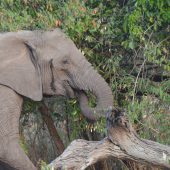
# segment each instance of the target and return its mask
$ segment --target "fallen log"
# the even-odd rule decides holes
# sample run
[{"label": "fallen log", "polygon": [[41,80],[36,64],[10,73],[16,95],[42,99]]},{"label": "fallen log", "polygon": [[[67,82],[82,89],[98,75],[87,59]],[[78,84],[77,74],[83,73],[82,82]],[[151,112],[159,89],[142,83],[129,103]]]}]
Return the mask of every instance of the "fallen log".
[{"label": "fallen log", "polygon": [[108,158],[112,157],[127,161],[128,160],[137,162],[141,164],[148,164],[162,168],[170,169],[170,147],[151,141],[139,138],[135,131],[131,125],[124,112],[119,110],[115,110],[107,114],[107,128],[108,134],[106,138],[100,141],[88,141],[80,139],[73,141],[61,155],[52,162],[49,166],[50,168],[55,170],[59,169],[76,170],[83,170],[89,166],[101,160],[104,160]]}]

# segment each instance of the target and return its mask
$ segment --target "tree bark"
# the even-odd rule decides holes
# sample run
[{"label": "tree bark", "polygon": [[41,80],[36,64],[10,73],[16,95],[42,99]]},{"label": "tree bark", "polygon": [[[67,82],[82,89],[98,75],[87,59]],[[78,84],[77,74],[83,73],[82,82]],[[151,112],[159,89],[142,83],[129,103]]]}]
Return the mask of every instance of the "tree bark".
[{"label": "tree bark", "polygon": [[157,167],[170,169],[170,147],[151,141],[143,139],[140,139],[132,127],[125,114],[125,113],[115,109],[112,113],[107,113],[107,126],[108,134],[106,138],[100,141],[88,141],[80,139],[74,140],[62,154],[52,162],[49,166],[50,167],[56,170],[61,168],[66,169],[73,170],[71,169],[79,170],[83,170],[89,166],[99,161],[112,157],[120,159],[126,161],[133,161],[141,164],[157,166]]}]

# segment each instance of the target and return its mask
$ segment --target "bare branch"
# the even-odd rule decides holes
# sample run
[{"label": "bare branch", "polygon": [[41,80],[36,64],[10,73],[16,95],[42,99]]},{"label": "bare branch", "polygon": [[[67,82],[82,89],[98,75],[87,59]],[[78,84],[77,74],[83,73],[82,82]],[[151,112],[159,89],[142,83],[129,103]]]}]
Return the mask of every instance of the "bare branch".
[{"label": "bare branch", "polygon": [[46,124],[50,134],[57,148],[58,148],[59,154],[63,153],[64,149],[64,145],[55,127],[54,122],[52,119],[51,115],[50,114],[49,108],[47,107],[45,103],[42,103],[41,108],[40,106],[39,110],[41,113],[43,119]]}]

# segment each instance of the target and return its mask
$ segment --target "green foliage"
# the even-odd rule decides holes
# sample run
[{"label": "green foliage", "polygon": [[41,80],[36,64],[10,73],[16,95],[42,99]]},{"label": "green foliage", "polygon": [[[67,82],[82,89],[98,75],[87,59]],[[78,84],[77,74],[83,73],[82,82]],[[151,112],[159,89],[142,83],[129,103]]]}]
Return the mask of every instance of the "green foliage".
[{"label": "green foliage", "polygon": [[167,47],[168,39],[170,39],[168,24],[170,23],[170,4],[168,0],[163,1],[159,0],[138,0],[134,1],[130,0],[128,6],[127,4],[126,10],[130,11],[130,15],[128,12],[125,16],[125,21],[123,25],[123,30],[127,33],[129,38],[123,42],[121,43],[127,48],[134,49],[137,47],[144,48],[144,54],[147,60],[150,62],[163,66],[165,70],[170,71],[170,63],[168,59],[169,57],[169,53]]},{"label": "green foliage", "polygon": [[[43,0],[1,0],[0,5],[0,31],[14,31],[22,29],[49,29],[57,27],[61,27],[71,38],[86,57],[104,78],[109,84],[112,89],[114,98],[114,105],[127,109],[128,115],[137,131],[142,137],[154,140],[166,144],[170,144],[169,124],[170,116],[169,112],[170,102],[170,36],[169,32],[170,16],[170,0],[132,0],[124,1],[124,4],[117,0],[107,1],[100,0],[96,1],[92,0],[77,0],[59,1],[51,0],[47,1]],[[87,129],[91,131],[94,130],[101,133],[105,133],[105,122],[103,119],[94,125],[90,125],[83,117],[78,106],[77,101],[68,101],[65,113],[61,118],[54,111],[53,116],[56,121],[63,121],[68,118],[70,137],[71,140],[77,137]],[[37,106],[28,102],[25,106],[25,112],[30,111],[35,111]]]},{"label": "green foliage", "polygon": [[34,1],[26,0],[2,0],[0,3],[0,19],[1,21],[0,26],[0,30],[3,31],[14,31],[24,29],[47,29],[51,28],[55,26],[55,20],[57,13],[57,5],[61,2],[57,1],[58,2],[53,1],[33,0]]},{"label": "green foliage", "polygon": [[24,107],[23,111],[25,114],[33,112],[38,110],[38,106],[40,106],[41,102],[36,102],[36,103],[31,101],[30,99],[25,99],[23,109]]},{"label": "green foliage", "polygon": [[49,168],[51,167],[47,167],[49,166],[43,161],[41,161],[41,170],[53,170]]},{"label": "green foliage", "polygon": [[[139,133],[144,137],[149,138],[158,126],[159,128],[154,139],[161,142],[169,143],[169,139],[165,138],[161,139],[159,136],[163,133],[162,126],[164,126],[164,134],[168,133],[168,125],[157,124],[158,119],[164,120],[165,118],[164,113],[151,102],[156,97],[159,102],[159,107],[167,108],[163,111],[168,110],[167,104],[168,106],[170,102],[169,89],[169,38],[170,38],[168,33],[169,29],[168,25],[169,21],[168,15],[169,11],[169,1],[133,1],[129,0],[127,4],[123,7],[115,1],[109,1],[105,2],[101,1],[90,1],[82,2],[77,0],[65,2],[63,6],[60,9],[61,12],[58,19],[62,21],[62,28],[66,30],[67,34],[75,41],[77,45],[85,54],[88,59],[98,70],[112,87],[115,98],[115,103],[113,104],[126,108],[129,115],[133,122],[138,124],[142,127]],[[151,113],[148,109],[148,107],[153,110],[152,120],[150,121],[145,120],[143,124],[142,116],[146,116],[145,112]],[[149,126],[149,134],[142,130]],[[145,96],[148,97],[153,96],[153,98],[146,100]],[[154,80],[156,76],[161,80]]]},{"label": "green foliage", "polygon": [[[66,112],[70,120],[69,121],[69,127],[71,130],[70,136],[70,140],[74,140],[74,139],[79,137],[83,131],[87,131],[86,130],[92,133],[96,132],[101,133],[105,133],[105,129],[106,123],[105,119],[102,119],[97,122],[94,124],[89,123],[84,117],[81,112],[78,104],[76,100],[69,100],[71,101],[66,101]],[[93,103],[89,103],[90,106]]]},{"label": "green foliage", "polygon": [[27,155],[28,153],[29,152],[26,144],[25,143],[24,139],[20,138],[20,143],[19,143],[21,147],[24,151]]}]

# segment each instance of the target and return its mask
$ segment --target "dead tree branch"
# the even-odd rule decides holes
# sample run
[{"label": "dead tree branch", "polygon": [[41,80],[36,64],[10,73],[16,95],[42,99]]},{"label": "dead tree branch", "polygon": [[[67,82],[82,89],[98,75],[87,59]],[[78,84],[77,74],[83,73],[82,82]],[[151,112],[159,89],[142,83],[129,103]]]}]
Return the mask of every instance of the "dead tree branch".
[{"label": "dead tree branch", "polygon": [[124,160],[128,160],[133,161],[144,164],[149,164],[160,167],[165,167],[170,169],[170,147],[148,140],[140,139],[132,127],[124,113],[118,110],[114,110],[113,112],[108,114],[107,119],[107,124],[108,136],[101,141],[88,141],[79,139],[73,141],[63,153],[63,154],[54,160],[49,166],[54,168],[55,170],[63,168],[64,169],[68,169],[83,170],[89,166],[101,160],[113,157]]},{"label": "dead tree branch", "polygon": [[56,128],[55,127],[54,122],[50,114],[50,112],[48,108],[45,103],[42,103],[41,108],[40,106],[39,110],[41,113],[43,119],[46,125],[53,140],[59,152],[59,154],[62,154],[65,148],[63,143],[58,133]]}]

